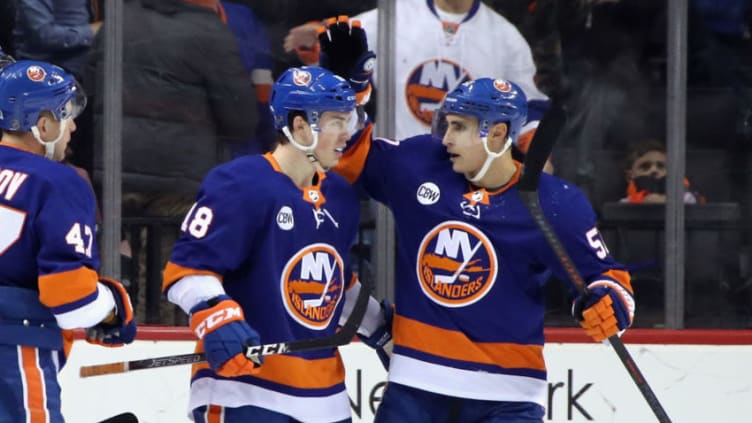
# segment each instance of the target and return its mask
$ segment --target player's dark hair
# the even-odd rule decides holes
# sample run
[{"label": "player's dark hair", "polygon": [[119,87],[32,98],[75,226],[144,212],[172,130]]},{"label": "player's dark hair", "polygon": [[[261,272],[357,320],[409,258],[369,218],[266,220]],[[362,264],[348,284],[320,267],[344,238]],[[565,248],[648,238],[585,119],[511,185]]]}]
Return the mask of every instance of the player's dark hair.
[{"label": "player's dark hair", "polygon": [[[307,117],[305,111],[291,111],[288,115],[287,127],[290,128],[292,133],[293,122],[296,116],[301,116],[307,123]],[[288,144],[289,141],[282,131],[278,129],[276,140],[277,144],[281,145]]]}]

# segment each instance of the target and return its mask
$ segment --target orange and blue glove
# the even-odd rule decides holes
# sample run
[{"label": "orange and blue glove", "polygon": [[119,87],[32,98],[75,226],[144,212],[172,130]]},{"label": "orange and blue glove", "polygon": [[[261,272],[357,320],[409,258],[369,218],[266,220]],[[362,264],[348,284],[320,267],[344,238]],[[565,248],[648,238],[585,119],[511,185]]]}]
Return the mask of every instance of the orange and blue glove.
[{"label": "orange and blue glove", "polygon": [[632,292],[617,282],[610,280],[597,280],[588,285],[586,292],[578,297],[573,303],[572,314],[586,332],[590,336],[597,342],[601,342],[626,330],[633,322],[635,303]]},{"label": "orange and blue glove", "polygon": [[99,282],[107,287],[112,293],[115,303],[115,307],[114,314],[109,318],[86,330],[86,340],[91,343],[109,347],[118,347],[133,342],[137,333],[137,325],[134,316],[133,308],[128,294],[125,288],[121,283],[109,278],[100,278]]},{"label": "orange and blue glove", "polygon": [[330,18],[317,30],[320,47],[319,65],[337,75],[347,79],[357,96],[357,104],[362,105],[368,102],[371,91],[371,79],[375,66],[375,53],[369,50],[366,33],[361,26],[360,21],[356,20],[350,21],[347,16],[339,16],[335,18]]},{"label": "orange and blue glove", "polygon": [[263,362],[263,357],[259,356],[255,361],[248,359],[245,354],[247,347],[260,344],[259,334],[249,326],[244,317],[243,311],[240,305],[230,297],[226,295],[221,295],[199,303],[191,309],[190,327],[199,339],[203,341],[204,351],[208,362],[213,371],[223,377],[236,377],[258,373],[258,368]]}]

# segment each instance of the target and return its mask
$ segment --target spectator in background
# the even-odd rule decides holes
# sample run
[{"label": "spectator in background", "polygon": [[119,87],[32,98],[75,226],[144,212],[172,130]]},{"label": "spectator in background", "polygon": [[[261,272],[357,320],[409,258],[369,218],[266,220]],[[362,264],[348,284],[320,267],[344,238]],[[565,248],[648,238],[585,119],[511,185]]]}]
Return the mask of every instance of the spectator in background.
[{"label": "spectator in background", "polygon": [[[123,6],[123,48],[122,197],[123,216],[183,217],[192,204],[201,181],[211,168],[230,158],[229,147],[235,143],[246,143],[252,139],[257,120],[255,89],[242,62],[237,40],[223,20],[225,15],[218,0],[125,0]],[[94,161],[94,185],[100,184],[105,167],[102,155],[103,131],[101,95],[94,95],[92,100],[95,126]],[[104,41],[101,36],[96,39],[88,86],[93,87],[94,94],[102,92],[107,77],[104,73]],[[160,260],[163,265],[177,235],[177,231],[162,238]],[[139,277],[133,288],[145,293],[145,283],[160,283]],[[145,275],[145,255],[138,258],[140,276]],[[162,322],[173,324],[169,312],[162,309]]]},{"label": "spectator in background", "polygon": [[238,0],[223,0],[221,3],[225,13],[227,24],[233,32],[238,42],[242,62],[256,89],[256,96],[258,119],[254,137],[245,143],[232,144],[230,154],[234,157],[245,154],[256,154],[270,150],[275,138],[272,116],[269,107],[269,97],[273,82],[271,49],[266,31],[261,23],[251,9],[248,1]]},{"label": "spectator in background", "polygon": [[[647,139],[636,144],[628,153],[625,163],[625,175],[627,183],[627,196],[619,201],[636,204],[661,204],[666,202],[666,166],[667,158],[665,146],[657,140]],[[685,178],[684,182],[686,189],[683,200],[685,204],[705,203],[705,199],[697,193],[689,191],[689,181]]]},{"label": "spectator in background", "polygon": [[80,78],[88,58],[88,54],[94,38],[101,26],[101,20],[94,21],[90,0],[16,0],[16,20],[13,32],[17,59],[42,60],[62,67]]},{"label": "spectator in background", "polygon": [[[287,68],[312,63],[310,60],[300,61],[298,55],[283,50],[283,41],[290,28],[312,21],[318,25],[322,19],[340,14],[354,15],[376,7],[377,0],[344,1],[340,0],[278,0],[272,1],[240,0],[251,8],[259,19],[264,23],[271,42],[273,61],[273,75],[281,75]],[[313,51],[303,46],[299,53],[315,59],[318,55],[318,51]],[[315,31],[311,36],[315,41]]]},{"label": "spectator in background", "polygon": [[[124,4],[123,28],[125,41],[123,63],[123,200],[126,213],[166,216],[183,216],[191,204],[201,180],[212,167],[226,160],[229,155],[226,149],[230,144],[251,139],[257,116],[254,105],[255,91],[243,66],[236,39],[220,17],[221,8],[216,0],[127,0]],[[101,154],[102,98],[97,95],[94,100],[96,126],[100,131],[96,148],[94,181],[100,180],[103,167]],[[104,84],[107,76],[103,74],[104,42],[99,36],[95,44],[95,72],[97,93]]]},{"label": "spectator in background", "polygon": [[[72,73],[78,80],[83,82],[84,75],[95,36],[101,28],[102,22],[98,2],[91,0],[14,0],[7,3],[15,3],[15,25],[13,29],[15,55],[18,60],[26,59],[43,61],[55,64]],[[91,108],[86,108],[77,120],[78,130],[72,135],[74,147],[69,157],[70,162],[91,173],[93,169],[93,126]]]},{"label": "spectator in background", "polygon": [[[572,165],[576,167],[573,182],[591,198],[595,198],[599,181],[595,169],[595,151],[602,149],[626,150],[631,142],[652,133],[649,105],[652,93],[650,76],[645,61],[645,53],[658,16],[666,3],[650,0],[576,0],[569,2],[559,2],[557,28],[561,35],[562,65],[562,88],[569,111],[569,120],[563,131],[558,148],[570,148],[574,150]],[[660,36],[666,38],[665,29]]]},{"label": "spectator in background", "polygon": [[[547,97],[535,86],[534,79],[536,70],[529,45],[514,25],[479,0],[403,0],[397,3],[397,39],[395,55],[396,69],[395,79],[397,96],[402,98],[396,102],[396,138],[401,139],[424,133],[430,129],[433,112],[439,105],[445,94],[469,79],[483,77],[502,78],[518,82],[530,100],[528,121],[519,140],[519,149],[526,151],[534,129],[547,105]],[[361,21],[373,50],[377,50],[378,10],[372,9],[351,19]],[[309,25],[299,28],[293,28],[290,34],[301,40],[309,39],[301,36],[301,30],[312,31],[314,41],[316,25]],[[298,48],[291,42],[287,42],[286,49]],[[377,75],[373,75],[378,88]]]},{"label": "spectator in background", "polygon": [[561,94],[561,68],[562,64],[560,32],[556,29],[560,6],[558,0],[484,0],[484,3],[503,16],[518,28],[530,46],[537,71],[535,77],[535,81],[538,88],[552,98],[558,98]]}]

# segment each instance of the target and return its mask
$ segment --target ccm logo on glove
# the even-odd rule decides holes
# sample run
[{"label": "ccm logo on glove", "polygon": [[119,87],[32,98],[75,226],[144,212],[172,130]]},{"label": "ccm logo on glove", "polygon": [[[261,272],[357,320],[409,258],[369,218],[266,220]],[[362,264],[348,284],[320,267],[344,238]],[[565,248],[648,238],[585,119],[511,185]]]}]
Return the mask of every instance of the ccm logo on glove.
[{"label": "ccm logo on glove", "polygon": [[243,312],[239,305],[224,308],[214,311],[203,319],[199,324],[195,326],[194,331],[196,335],[199,339],[203,339],[207,331],[211,331],[227,323],[234,321],[240,321],[244,320]]}]

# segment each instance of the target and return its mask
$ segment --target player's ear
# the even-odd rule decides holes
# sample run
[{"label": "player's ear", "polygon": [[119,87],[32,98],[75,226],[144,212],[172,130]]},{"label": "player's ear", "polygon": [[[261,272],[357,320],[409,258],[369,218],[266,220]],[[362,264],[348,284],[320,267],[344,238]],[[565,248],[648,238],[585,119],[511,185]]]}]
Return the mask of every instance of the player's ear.
[{"label": "player's ear", "polygon": [[309,126],[303,116],[299,115],[298,115],[293,118],[292,127],[293,132],[296,132],[303,131]]},{"label": "player's ear", "polygon": [[39,131],[42,138],[50,131],[52,130],[52,120],[50,116],[46,113],[41,113],[38,118],[36,125]]},{"label": "player's ear", "polygon": [[500,142],[502,146],[506,141],[508,130],[508,124],[503,122],[502,123],[498,123],[493,126],[489,132],[489,141]]}]

